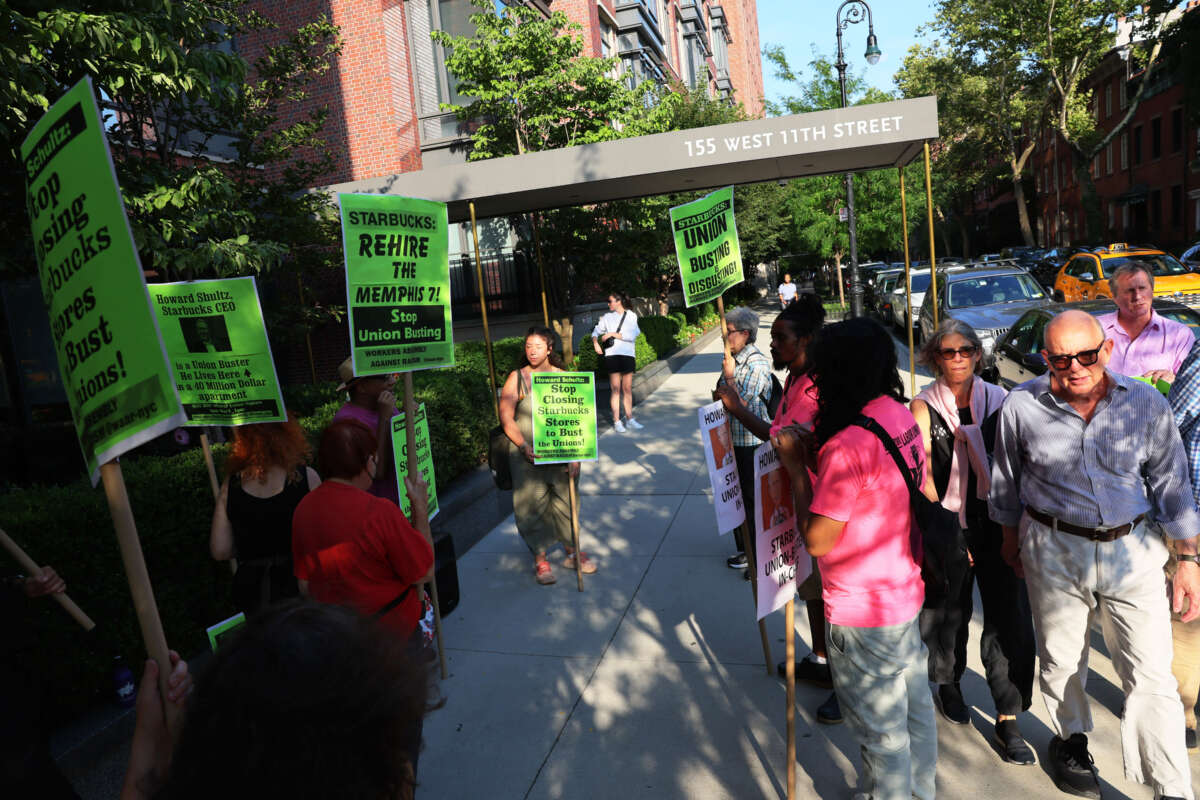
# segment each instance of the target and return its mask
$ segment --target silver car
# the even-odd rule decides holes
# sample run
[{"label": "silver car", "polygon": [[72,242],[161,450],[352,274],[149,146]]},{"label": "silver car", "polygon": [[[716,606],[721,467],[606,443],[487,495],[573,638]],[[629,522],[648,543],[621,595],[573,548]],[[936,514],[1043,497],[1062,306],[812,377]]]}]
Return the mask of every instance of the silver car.
[{"label": "silver car", "polygon": [[[1051,301],[1043,287],[1023,269],[1010,266],[990,266],[937,275],[938,321],[948,318],[957,319],[971,326],[979,337],[984,348],[983,359],[985,365],[990,363],[994,345],[1028,309],[1049,305]],[[932,292],[925,296],[918,318],[919,340],[923,341],[934,332]]]}]

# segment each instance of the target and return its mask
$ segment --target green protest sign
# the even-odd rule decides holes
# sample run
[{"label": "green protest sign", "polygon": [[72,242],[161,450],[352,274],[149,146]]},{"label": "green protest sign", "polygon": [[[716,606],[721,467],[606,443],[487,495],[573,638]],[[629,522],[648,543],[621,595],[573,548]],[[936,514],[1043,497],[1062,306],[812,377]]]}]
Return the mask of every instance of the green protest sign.
[{"label": "green protest sign", "polygon": [[732,186],[711,193],[691,203],[671,208],[670,217],[681,275],[685,304],[688,308],[718,298],[728,288],[743,281],[743,268],[736,228]]},{"label": "green protest sign", "polygon": [[385,195],[340,194],[347,287],[347,302],[354,374],[361,376],[454,365],[449,277],[447,208],[443,203]]},{"label": "green protest sign", "polygon": [[218,651],[219,647],[226,643],[227,637],[247,622],[244,612],[240,612],[235,615],[224,620],[206,629],[211,648],[214,653]]},{"label": "green protest sign", "polygon": [[235,425],[286,420],[286,413],[261,310],[254,277],[148,285],[179,396],[191,425]]},{"label": "green protest sign", "polygon": [[[429,429],[424,403],[417,407],[414,423],[414,430],[418,470],[428,486],[428,517],[431,521],[439,511]],[[406,424],[404,412],[402,411],[392,418],[392,448],[395,472],[401,509],[407,518],[411,519],[411,504],[406,491],[404,480],[408,472]]]},{"label": "green protest sign", "polygon": [[99,479],[99,466],[187,421],[175,391],[120,193],[90,80],[85,78],[68,91],[42,118],[20,146],[42,294],[74,424],[94,485]]},{"label": "green protest sign", "polygon": [[531,389],[535,464],[539,464],[594,460],[598,459],[594,374],[590,372],[533,372],[531,376]]}]

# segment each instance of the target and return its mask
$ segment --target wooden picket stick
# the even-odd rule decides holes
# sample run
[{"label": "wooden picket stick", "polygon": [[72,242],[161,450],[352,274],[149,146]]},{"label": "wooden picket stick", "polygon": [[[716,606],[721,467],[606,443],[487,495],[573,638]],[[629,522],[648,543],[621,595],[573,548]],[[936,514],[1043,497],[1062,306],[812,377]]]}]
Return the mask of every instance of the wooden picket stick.
[{"label": "wooden picket stick", "polygon": [[[723,295],[718,295],[717,300],[717,306],[720,319],[720,328],[725,359],[732,357],[727,336],[725,313],[723,301]],[[766,669],[768,677],[771,673],[771,660],[768,636],[765,625],[765,620],[759,618],[757,622],[763,649]],[[747,537],[753,535],[749,523],[743,522],[743,529],[744,542],[747,546],[747,550],[753,555],[755,542]],[[757,610],[757,563],[750,566],[752,596]],[[747,487],[742,487],[743,497]],[[728,441],[732,442],[732,430]],[[725,425],[729,426],[728,416]],[[724,360],[722,366],[722,375],[724,368]]]},{"label": "wooden picket stick", "polygon": [[200,441],[214,498],[215,499],[219,498],[220,490],[220,482],[216,471],[209,440],[206,432],[201,432],[200,437]]},{"label": "wooden picket stick", "polygon": [[[42,568],[27,555],[24,550],[0,528],[0,543],[30,576],[37,578],[42,578]],[[66,593],[54,593],[49,595],[65,609],[87,632],[95,628],[95,622],[75,603],[70,599]]]},{"label": "wooden picket stick", "polygon": [[795,712],[795,641],[794,625],[795,619],[794,610],[795,602],[793,597],[786,602],[785,613],[786,697],[786,752],[787,764],[786,775],[788,800],[795,800],[796,769]]},{"label": "wooden picket stick", "polygon": [[570,468],[568,464],[569,497],[571,514],[573,543],[575,555],[575,564],[577,576],[578,591],[582,592],[584,588],[583,584],[582,559],[580,544],[578,501],[576,489],[576,478],[570,474]]},{"label": "wooden picket stick", "polygon": [[[755,535],[752,527],[748,520],[743,522],[742,527],[743,541],[747,546],[751,591],[757,615],[757,596],[758,592],[757,563],[756,555],[757,551],[757,542],[750,538]],[[772,674],[772,661],[768,636],[765,624],[765,619],[759,619],[758,624],[766,671],[769,678]],[[742,487],[743,497],[746,489]]]},{"label": "wooden picket stick", "polygon": [[[417,449],[415,435],[415,422],[416,410],[411,372],[404,372],[404,405],[407,452],[407,463],[408,475],[415,478],[420,475],[417,460]],[[435,579],[426,584],[433,605],[435,632],[442,680],[448,678],[448,671],[442,636],[442,623],[435,575]],[[426,539],[432,551],[434,550],[428,514],[426,514],[419,527],[420,532]],[[436,570],[436,551],[435,556],[435,572]]]},{"label": "wooden picket stick", "polygon": [[158,680],[167,730],[173,739],[178,735],[181,719],[181,712],[178,706],[165,700],[168,693],[168,680],[172,672],[169,651],[138,536],[135,522],[119,462],[114,460],[100,466],[100,471],[126,574],[145,646],[149,655],[157,662],[159,670]]}]

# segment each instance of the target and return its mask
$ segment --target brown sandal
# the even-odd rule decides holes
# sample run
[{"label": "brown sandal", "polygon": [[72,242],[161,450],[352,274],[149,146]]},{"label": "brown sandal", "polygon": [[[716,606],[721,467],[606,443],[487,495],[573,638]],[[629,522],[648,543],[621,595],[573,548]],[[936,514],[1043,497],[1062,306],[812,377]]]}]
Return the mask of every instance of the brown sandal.
[{"label": "brown sandal", "polygon": [[[597,566],[588,556],[585,552],[580,551],[580,562],[582,574],[592,574],[597,572]],[[568,569],[574,570],[576,566],[574,553],[568,553],[563,562],[563,566]]]},{"label": "brown sandal", "polygon": [[556,583],[556,578],[552,572],[551,566],[547,560],[543,559],[535,562],[535,574],[537,582],[542,585],[550,585]]}]

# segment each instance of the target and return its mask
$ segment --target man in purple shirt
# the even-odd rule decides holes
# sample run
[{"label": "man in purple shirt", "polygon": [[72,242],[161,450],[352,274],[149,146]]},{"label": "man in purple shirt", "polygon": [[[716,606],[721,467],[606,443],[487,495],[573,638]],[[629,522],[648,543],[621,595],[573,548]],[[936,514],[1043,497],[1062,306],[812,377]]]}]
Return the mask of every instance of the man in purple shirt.
[{"label": "man in purple shirt", "polygon": [[1106,335],[1114,344],[1108,368],[1117,373],[1133,377],[1144,377],[1173,383],[1175,374],[1194,343],[1195,337],[1187,326],[1161,316],[1152,309],[1154,278],[1149,266],[1135,259],[1129,259],[1109,273],[1109,286],[1119,311],[1097,317]]},{"label": "man in purple shirt", "polygon": [[397,379],[397,374],[376,375],[355,377],[353,370],[352,358],[348,358],[338,366],[339,391],[347,391],[350,400],[334,415],[334,421],[352,419],[363,423],[374,432],[378,443],[376,457],[377,469],[376,476],[369,491],[372,495],[389,499],[399,507],[399,495],[394,473],[392,446],[391,418],[397,414],[395,395],[392,390]]}]

